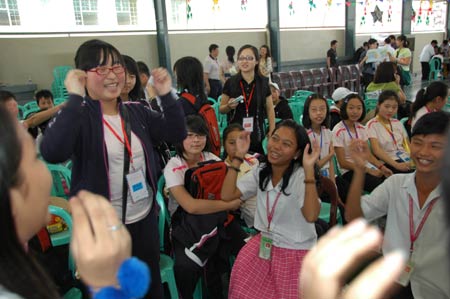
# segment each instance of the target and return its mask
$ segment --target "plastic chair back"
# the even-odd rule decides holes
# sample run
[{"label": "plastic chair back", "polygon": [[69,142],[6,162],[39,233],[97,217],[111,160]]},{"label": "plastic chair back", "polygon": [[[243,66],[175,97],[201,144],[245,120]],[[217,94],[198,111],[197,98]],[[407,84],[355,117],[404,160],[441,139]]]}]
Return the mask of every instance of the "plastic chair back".
[{"label": "plastic chair back", "polygon": [[159,178],[157,185],[157,189],[156,200],[160,208],[158,223],[159,232],[160,236],[160,251],[164,252],[164,235],[166,224],[169,228],[170,226],[170,217],[164,198],[164,193],[165,179],[163,175]]},{"label": "plastic chair back", "polygon": [[57,164],[51,164],[47,163],[47,167],[51,173],[53,181],[51,193],[52,196],[60,197],[68,199],[68,195],[70,190],[71,184],[71,170],[63,165]]},{"label": "plastic chair back", "polygon": [[437,80],[442,69],[442,63],[440,58],[436,57],[435,57],[430,60],[429,65],[430,67],[429,80]]},{"label": "plastic chair back", "polygon": [[293,114],[293,118],[298,124],[302,125],[300,120],[303,114],[304,106],[304,102],[290,102],[289,105]]}]

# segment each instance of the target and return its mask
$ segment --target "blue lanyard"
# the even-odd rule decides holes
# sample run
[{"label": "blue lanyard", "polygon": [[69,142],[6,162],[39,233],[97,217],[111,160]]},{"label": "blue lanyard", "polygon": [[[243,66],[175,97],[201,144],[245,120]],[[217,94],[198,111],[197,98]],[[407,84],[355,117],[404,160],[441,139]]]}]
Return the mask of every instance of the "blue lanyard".
[{"label": "blue lanyard", "polygon": [[[342,122],[347,131],[348,134],[351,139],[353,139],[353,136],[352,136],[350,131],[344,120]],[[355,123],[354,125],[355,132],[356,136],[356,139],[360,139],[359,138],[357,130]]]},{"label": "blue lanyard", "polygon": [[[323,136],[322,127],[320,129],[320,148],[322,152],[322,150],[323,139],[322,136]],[[311,127],[311,130],[313,134],[314,140],[317,141],[315,133],[313,129]],[[319,159],[321,158],[321,154],[320,152]]]}]

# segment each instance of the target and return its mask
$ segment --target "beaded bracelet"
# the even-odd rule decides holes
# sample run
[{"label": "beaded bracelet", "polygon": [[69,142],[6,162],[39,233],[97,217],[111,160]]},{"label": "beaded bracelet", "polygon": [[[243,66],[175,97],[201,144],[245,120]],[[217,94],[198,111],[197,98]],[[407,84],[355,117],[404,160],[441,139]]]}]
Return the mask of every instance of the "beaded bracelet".
[{"label": "beaded bracelet", "polygon": [[151,281],[151,275],[147,264],[134,257],[132,257],[124,261],[120,267],[117,276],[120,288],[112,286],[104,287],[94,293],[91,289],[93,299],[131,299],[144,297],[150,287]]}]

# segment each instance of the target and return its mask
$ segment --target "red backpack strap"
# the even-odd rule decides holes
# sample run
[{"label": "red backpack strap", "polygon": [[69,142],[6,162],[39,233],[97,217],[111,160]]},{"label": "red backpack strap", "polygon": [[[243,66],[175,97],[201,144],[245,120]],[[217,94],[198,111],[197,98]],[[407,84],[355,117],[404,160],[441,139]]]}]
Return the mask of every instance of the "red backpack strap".
[{"label": "red backpack strap", "polygon": [[187,100],[189,102],[194,106],[195,106],[196,102],[196,97],[193,95],[189,93],[185,92],[184,92],[180,94],[180,96]]}]

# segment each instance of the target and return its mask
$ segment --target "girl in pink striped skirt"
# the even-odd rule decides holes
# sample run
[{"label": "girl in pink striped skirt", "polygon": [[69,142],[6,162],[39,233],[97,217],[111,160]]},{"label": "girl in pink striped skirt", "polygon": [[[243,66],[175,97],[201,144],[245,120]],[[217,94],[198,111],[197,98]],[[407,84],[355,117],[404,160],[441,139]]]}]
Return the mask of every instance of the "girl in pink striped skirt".
[{"label": "girl in pink striped skirt", "polygon": [[311,148],[310,142],[305,129],[290,119],[279,123],[269,138],[267,148],[267,162],[255,168],[237,181],[237,175],[244,156],[248,151],[250,140],[248,132],[242,132],[236,143],[237,151],[231,163],[222,188],[222,200],[231,200],[237,198],[244,200],[256,196],[257,204],[254,227],[262,232],[250,240],[241,250],[235,262],[232,272],[229,293],[229,298],[234,299],[299,299],[299,277],[302,261],[308,250],[316,243],[317,239],[314,222],[318,218],[320,211],[320,201],[316,188],[316,176],[314,165],[319,156],[320,147],[317,143]]}]

